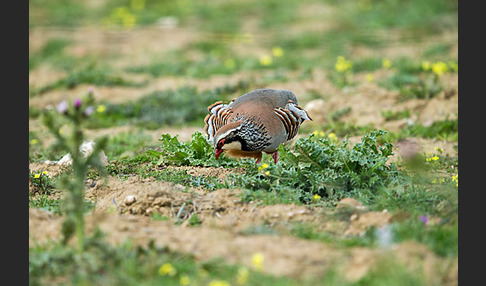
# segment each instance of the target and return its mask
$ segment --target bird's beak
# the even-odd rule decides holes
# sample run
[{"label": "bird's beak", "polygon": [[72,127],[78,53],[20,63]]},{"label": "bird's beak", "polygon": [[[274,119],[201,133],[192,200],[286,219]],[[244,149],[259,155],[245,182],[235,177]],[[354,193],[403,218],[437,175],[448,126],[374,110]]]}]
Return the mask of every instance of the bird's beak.
[{"label": "bird's beak", "polygon": [[215,156],[217,160],[221,154],[222,154],[223,150],[222,148],[216,148],[215,151]]}]

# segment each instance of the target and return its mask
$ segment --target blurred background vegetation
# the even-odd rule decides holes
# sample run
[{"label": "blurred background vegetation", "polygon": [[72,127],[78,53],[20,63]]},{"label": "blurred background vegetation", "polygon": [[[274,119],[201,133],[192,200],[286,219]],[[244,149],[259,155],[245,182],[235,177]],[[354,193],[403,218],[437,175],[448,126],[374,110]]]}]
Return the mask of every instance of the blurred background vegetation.
[{"label": "blurred background vegetation", "polygon": [[[292,89],[298,96],[301,105],[315,99],[327,99],[349,93],[348,89],[370,81],[391,93],[399,93],[400,100],[433,98],[441,94],[453,94],[455,87],[449,88],[447,82],[450,78],[438,79],[439,75],[457,73],[457,56],[458,0],[407,1],[383,0],[336,1],[330,0],[265,0],[209,1],[179,0],[171,1],[137,0],[78,1],[56,0],[50,1],[34,0],[29,2],[29,57],[30,95],[29,116],[35,120],[46,106],[56,104],[64,97],[77,97],[89,87],[97,88],[95,95],[101,106],[90,124],[90,128],[105,128],[114,126],[131,125],[153,130],[166,126],[200,126],[206,111],[204,107],[217,100],[229,100],[250,90],[270,86]],[[341,109],[327,110],[327,121],[303,127],[306,132],[318,129],[336,132],[337,136],[358,135],[377,127],[366,124],[346,123],[343,117],[357,111],[343,105]],[[384,122],[414,117],[414,110],[390,111],[381,111]],[[457,132],[457,119],[443,119],[445,123],[437,123],[440,129],[445,125],[442,137],[453,138]],[[421,134],[421,124],[403,129],[406,135]],[[31,139],[42,140],[41,136],[31,129]]]}]

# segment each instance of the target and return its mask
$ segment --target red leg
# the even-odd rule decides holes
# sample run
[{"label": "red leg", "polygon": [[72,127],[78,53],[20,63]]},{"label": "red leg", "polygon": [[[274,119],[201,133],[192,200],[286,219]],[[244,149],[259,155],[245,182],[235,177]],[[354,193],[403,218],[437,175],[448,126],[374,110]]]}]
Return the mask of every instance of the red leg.
[{"label": "red leg", "polygon": [[274,163],[277,164],[278,158],[278,151],[274,152],[272,155],[273,160],[274,158]]},{"label": "red leg", "polygon": [[255,163],[256,164],[260,163],[262,158],[262,153],[259,153],[259,156],[256,157],[257,159]]}]

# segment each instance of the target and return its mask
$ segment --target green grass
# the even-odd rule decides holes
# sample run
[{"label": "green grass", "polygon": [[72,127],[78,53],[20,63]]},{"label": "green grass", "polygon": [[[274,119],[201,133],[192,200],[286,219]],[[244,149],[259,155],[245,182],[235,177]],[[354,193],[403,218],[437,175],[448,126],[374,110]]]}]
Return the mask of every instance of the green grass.
[{"label": "green grass", "polygon": [[457,142],[458,138],[458,117],[451,119],[447,118],[442,120],[437,120],[426,126],[420,123],[416,123],[411,125],[407,125],[398,131],[394,132],[390,132],[384,137],[388,140],[392,140],[395,141],[409,137],[418,137],[432,139],[445,140],[453,142]]},{"label": "green grass", "polygon": [[42,63],[45,62],[63,63],[71,61],[70,57],[64,54],[64,49],[71,43],[68,39],[64,38],[55,38],[48,41],[39,51],[35,52],[29,52],[29,72],[33,70]]},{"label": "green grass", "polygon": [[72,89],[81,84],[88,84],[98,86],[116,86],[139,87],[146,84],[142,82],[136,82],[125,78],[119,75],[109,67],[103,67],[99,66],[95,63],[90,63],[90,64],[74,69],[66,76],[54,82],[38,88],[29,90],[30,96],[36,96],[41,95],[49,91],[57,89]]},{"label": "green grass", "polygon": [[51,213],[61,215],[62,213],[61,204],[61,200],[58,198],[53,198],[47,194],[40,194],[36,195],[29,195],[29,208],[43,209],[44,210],[51,212]]},{"label": "green grass", "polygon": [[51,1],[35,0],[33,1],[29,1],[29,27],[46,26],[65,26],[72,27],[81,25],[85,21],[91,17],[88,9],[82,3],[74,1]]},{"label": "green grass", "polygon": [[106,150],[104,150],[108,158],[126,158],[131,157],[140,152],[149,145],[152,140],[151,136],[145,133],[143,129],[141,129],[134,132],[124,132],[118,133],[109,138],[109,141]]},{"label": "green grass", "polygon": [[150,129],[155,129],[169,125],[173,126],[190,125],[200,125],[208,111],[200,106],[206,107],[219,100],[230,101],[226,98],[235,91],[243,92],[249,87],[246,82],[241,81],[234,85],[228,85],[200,92],[193,86],[185,86],[175,90],[158,90],[145,95],[138,100],[119,104],[115,104],[105,103],[106,111],[101,113],[95,113],[89,124],[89,128],[104,128],[119,125],[133,124],[140,127]]},{"label": "green grass", "polygon": [[442,1],[438,0],[426,1],[407,1],[405,2],[397,0],[377,1],[362,1],[358,3],[351,1],[337,1],[329,0],[328,2],[340,8],[339,21],[343,26],[360,27],[364,29],[372,29],[395,28],[410,29],[415,32],[428,35],[444,29],[450,28],[452,26],[440,26],[445,22],[449,24],[457,24],[457,22],[450,21],[448,17],[457,13],[457,0]]},{"label": "green grass", "polygon": [[436,253],[442,256],[446,256],[457,257],[458,253],[458,221],[457,217],[448,217],[440,219],[438,223],[432,225],[423,223],[418,216],[400,223],[396,223],[392,225],[393,231],[397,242],[407,241],[411,239],[426,245]]}]

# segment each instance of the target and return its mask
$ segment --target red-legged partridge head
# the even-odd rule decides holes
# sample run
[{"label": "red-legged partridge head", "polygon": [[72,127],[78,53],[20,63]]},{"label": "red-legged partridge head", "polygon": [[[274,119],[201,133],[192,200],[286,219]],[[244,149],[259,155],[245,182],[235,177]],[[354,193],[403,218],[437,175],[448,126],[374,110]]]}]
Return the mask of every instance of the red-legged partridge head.
[{"label": "red-legged partridge head", "polygon": [[307,113],[298,104],[296,96],[289,90],[265,89],[259,89],[246,93],[227,104],[217,102],[208,107],[209,114],[205,117],[205,132],[209,141],[215,148],[215,155],[217,159],[225,150],[227,155],[238,158],[245,157],[257,158],[256,163],[261,162],[262,152],[271,154],[276,164],[278,159],[278,147],[296,136],[300,126],[304,120],[312,120]]}]

